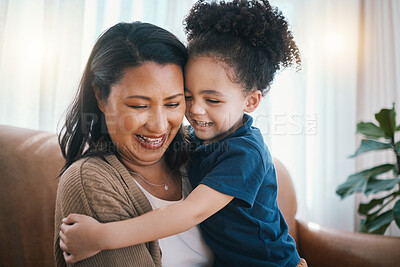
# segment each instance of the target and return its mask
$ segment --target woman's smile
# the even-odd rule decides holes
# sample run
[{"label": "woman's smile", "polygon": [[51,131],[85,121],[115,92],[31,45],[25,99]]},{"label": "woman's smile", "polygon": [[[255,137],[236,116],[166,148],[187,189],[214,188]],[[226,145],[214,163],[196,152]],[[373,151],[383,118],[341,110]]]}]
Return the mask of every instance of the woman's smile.
[{"label": "woman's smile", "polygon": [[165,143],[166,139],[167,141],[168,134],[164,134],[162,135],[157,137],[153,137],[141,135],[136,135],[136,136],[139,141],[140,145],[147,149],[153,150],[161,148]]}]

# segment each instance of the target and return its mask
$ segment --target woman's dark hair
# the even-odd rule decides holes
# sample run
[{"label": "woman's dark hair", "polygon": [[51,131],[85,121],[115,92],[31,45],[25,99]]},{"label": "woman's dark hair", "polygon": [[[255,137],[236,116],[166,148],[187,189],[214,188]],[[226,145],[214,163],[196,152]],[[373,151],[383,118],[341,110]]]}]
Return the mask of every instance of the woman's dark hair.
[{"label": "woman's dark hair", "polygon": [[[184,45],[171,33],[166,30],[152,24],[139,22],[131,23],[118,23],[104,32],[97,41],[92,50],[83,74],[77,94],[67,113],[65,122],[58,137],[60,147],[66,162],[62,169],[60,175],[74,162],[83,157],[115,153],[115,147],[111,140],[106,127],[104,115],[98,107],[95,95],[95,86],[99,93],[100,100],[107,101],[112,85],[119,82],[127,68],[139,66],[146,62],[154,62],[160,64],[175,64],[183,67],[187,60],[187,51]],[[165,153],[168,166],[175,171],[186,159],[186,139],[181,128]]]},{"label": "woman's dark hair", "polygon": [[267,93],[277,71],[284,67],[295,65],[300,69],[301,63],[299,52],[285,18],[279,10],[270,6],[269,2],[265,0],[260,1],[254,0],[235,0],[231,2],[219,1],[209,1],[199,0],[193,7],[184,21],[185,29],[188,39],[188,48],[189,56],[210,56],[222,61],[230,67],[233,71],[232,81],[242,85],[247,93],[256,90],[260,90],[264,96]]}]

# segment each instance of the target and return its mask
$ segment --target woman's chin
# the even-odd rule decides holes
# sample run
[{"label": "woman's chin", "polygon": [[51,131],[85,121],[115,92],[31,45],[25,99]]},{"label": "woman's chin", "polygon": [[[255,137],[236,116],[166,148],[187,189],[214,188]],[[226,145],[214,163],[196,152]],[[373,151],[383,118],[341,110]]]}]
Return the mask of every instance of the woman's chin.
[{"label": "woman's chin", "polygon": [[160,153],[153,153],[150,155],[141,155],[140,158],[137,158],[137,163],[141,164],[142,165],[152,165],[156,163],[162,159],[165,151],[164,151]]},{"label": "woman's chin", "polygon": [[123,160],[128,162],[132,164],[145,166],[148,165],[152,165],[156,163],[163,158],[163,156],[166,150],[167,146],[164,145],[163,147],[156,149],[147,149],[141,146],[138,147],[141,149],[137,149],[129,150],[125,149],[124,151],[119,151],[119,153]]}]

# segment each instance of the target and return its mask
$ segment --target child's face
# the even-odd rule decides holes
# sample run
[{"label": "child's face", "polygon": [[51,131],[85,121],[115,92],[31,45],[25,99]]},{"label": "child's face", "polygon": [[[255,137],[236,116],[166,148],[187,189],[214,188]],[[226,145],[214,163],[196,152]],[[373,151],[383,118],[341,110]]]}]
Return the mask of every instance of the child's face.
[{"label": "child's face", "polygon": [[210,143],[218,140],[228,135],[242,125],[242,119],[244,112],[250,112],[253,110],[248,110],[249,100],[249,95],[253,94],[244,95],[244,89],[238,84],[231,81],[228,77],[229,70],[224,63],[213,58],[209,57],[191,57],[185,68],[185,80],[186,116],[188,120],[194,129],[197,137],[201,139],[206,143]]}]

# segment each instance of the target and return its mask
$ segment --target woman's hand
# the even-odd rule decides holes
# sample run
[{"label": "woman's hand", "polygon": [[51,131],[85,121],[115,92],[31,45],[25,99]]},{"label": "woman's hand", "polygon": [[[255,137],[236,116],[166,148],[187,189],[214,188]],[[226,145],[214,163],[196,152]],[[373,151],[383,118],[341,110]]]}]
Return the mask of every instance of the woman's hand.
[{"label": "woman's hand", "polygon": [[67,263],[73,263],[90,257],[98,253],[102,250],[102,228],[103,224],[88,216],[77,214],[70,214],[69,216],[63,219],[59,236],[60,236],[60,247],[64,252],[64,258]]}]

